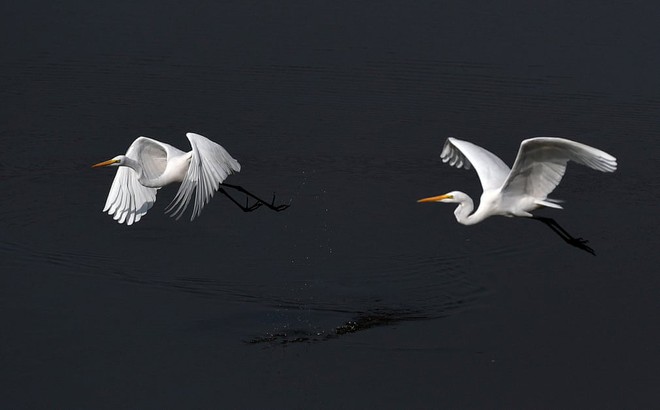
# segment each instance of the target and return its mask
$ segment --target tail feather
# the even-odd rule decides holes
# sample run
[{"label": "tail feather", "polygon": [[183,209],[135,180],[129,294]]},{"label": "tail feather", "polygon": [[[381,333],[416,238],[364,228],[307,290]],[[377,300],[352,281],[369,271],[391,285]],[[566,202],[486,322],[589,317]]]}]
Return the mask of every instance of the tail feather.
[{"label": "tail feather", "polygon": [[538,199],[533,202],[537,204],[538,205],[558,209],[563,209],[563,208],[559,203],[564,201],[547,198],[544,200],[540,200]]}]

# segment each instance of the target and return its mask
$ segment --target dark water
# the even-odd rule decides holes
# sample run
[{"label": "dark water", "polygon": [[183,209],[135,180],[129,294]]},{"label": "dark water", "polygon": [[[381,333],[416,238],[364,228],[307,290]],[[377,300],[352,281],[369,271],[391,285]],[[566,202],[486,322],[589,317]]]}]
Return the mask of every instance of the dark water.
[{"label": "dark water", "polygon": [[[0,182],[0,402],[4,408],[628,408],[657,406],[660,362],[658,222],[660,135],[660,10],[654,2],[618,2],[596,6],[524,2],[186,2],[149,0],[138,2],[13,2],[1,6],[0,125]],[[415,199],[459,189],[479,197],[477,174],[443,166],[438,157],[446,136],[458,136],[486,147],[511,164],[522,138],[561,135],[602,148],[619,158],[619,171],[607,175],[572,165],[554,196],[567,200],[564,211],[545,211],[573,233],[589,239],[597,257],[567,246],[538,222],[495,218],[470,228],[455,223],[452,206],[416,204]],[[134,227],[119,225],[101,211],[114,173],[110,170],[91,170],[89,165],[122,153],[137,135],[151,136],[188,150],[185,131],[199,132],[223,144],[244,167],[227,181],[292,204],[285,212],[242,213],[223,197],[215,197],[196,222],[173,221],[162,213],[176,189],[163,189],[154,208]]]}]

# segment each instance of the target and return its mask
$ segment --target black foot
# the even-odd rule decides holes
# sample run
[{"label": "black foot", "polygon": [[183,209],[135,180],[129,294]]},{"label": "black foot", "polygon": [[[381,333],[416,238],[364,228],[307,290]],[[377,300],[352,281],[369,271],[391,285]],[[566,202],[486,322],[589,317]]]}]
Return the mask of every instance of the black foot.
[{"label": "black foot", "polygon": [[282,211],[290,207],[290,204],[285,204],[275,205],[275,195],[274,193],[270,204],[268,204],[261,202],[260,203],[265,205],[271,209],[278,212]]},{"label": "black foot", "polygon": [[223,188],[219,188],[218,191],[230,199],[231,202],[233,203],[243,211],[246,212],[251,212],[259,208],[262,204],[260,201],[255,202],[253,205],[249,205],[249,200],[247,196],[246,197],[246,201],[245,206],[242,205],[225,190]]},{"label": "black foot", "polygon": [[582,238],[572,238],[574,239],[569,239],[567,242],[573,246],[574,246],[587,252],[595,256],[596,254],[594,250],[590,247],[586,245],[589,241]]},{"label": "black foot", "polygon": [[561,238],[567,243],[575,247],[585,251],[595,256],[596,254],[594,250],[590,247],[586,245],[589,241],[582,238],[578,238],[574,237],[558,224],[554,219],[545,217],[535,217],[537,216],[531,218],[538,221],[543,223],[547,226]]},{"label": "black foot", "polygon": [[[263,205],[272,210],[279,212],[284,210],[288,208],[291,204],[283,204],[275,205],[275,194],[270,202],[264,200],[260,198],[248,191],[244,188],[240,186],[222,183],[221,186],[231,188],[243,193],[246,195],[246,205],[245,207],[238,205],[246,212],[255,210],[256,209]],[[248,198],[251,198],[257,201],[255,204],[249,207],[247,205]],[[238,203],[233,199],[232,197],[233,203]],[[229,196],[225,190],[224,194]],[[221,187],[220,190],[224,191]]]}]

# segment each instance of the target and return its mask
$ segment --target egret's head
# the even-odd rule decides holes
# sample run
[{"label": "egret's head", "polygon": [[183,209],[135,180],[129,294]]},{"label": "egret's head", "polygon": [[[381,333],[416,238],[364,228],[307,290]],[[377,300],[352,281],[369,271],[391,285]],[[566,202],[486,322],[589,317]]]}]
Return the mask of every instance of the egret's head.
[{"label": "egret's head", "polygon": [[446,194],[441,195],[437,196],[420,199],[416,202],[422,203],[427,202],[432,202],[455,203],[460,203],[463,199],[463,195],[461,192],[453,191]]},{"label": "egret's head", "polygon": [[92,168],[102,167],[109,166],[119,166],[124,164],[125,162],[125,156],[123,155],[119,155],[109,160],[92,165]]}]

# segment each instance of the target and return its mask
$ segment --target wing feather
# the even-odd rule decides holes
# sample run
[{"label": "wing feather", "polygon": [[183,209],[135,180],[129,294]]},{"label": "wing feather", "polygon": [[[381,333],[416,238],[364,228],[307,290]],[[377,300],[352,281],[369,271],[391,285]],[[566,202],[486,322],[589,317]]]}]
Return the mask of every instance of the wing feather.
[{"label": "wing feather", "polygon": [[240,171],[240,165],[223,147],[201,135],[193,133],[186,133],[187,137],[191,143],[192,149],[189,168],[175,197],[166,211],[178,220],[194,197],[194,204],[191,217],[191,221],[200,215],[202,209],[218,189],[220,185],[231,173]]},{"label": "wing feather", "polygon": [[482,187],[484,191],[499,188],[507,177],[510,171],[509,167],[498,157],[490,152],[472,143],[454,138],[448,138],[444,145],[441,155],[443,162],[458,168],[463,168],[468,170],[473,166],[480,179]]},{"label": "wing feather", "polygon": [[149,179],[154,179],[163,174],[167,166],[168,157],[167,155],[167,151],[159,141],[144,137],[139,137],[136,142],[140,141],[139,145],[134,143],[131,147],[135,146],[135,154],[131,153],[136,160],[141,163],[145,176]]},{"label": "wing feather", "polygon": [[522,142],[514,164],[510,174],[502,186],[502,194],[517,195],[528,195],[540,200],[545,200],[560,182],[565,173],[568,161],[572,161],[603,172],[612,172],[616,170],[617,166],[616,158],[605,152],[587,145],[566,139],[553,137],[528,138]]},{"label": "wing feather", "polygon": [[[103,210],[113,217],[118,223],[125,223],[129,225],[139,221],[153,205],[156,199],[157,188],[149,188],[142,185],[138,180],[138,175],[132,168],[122,166],[118,168]],[[143,171],[149,179],[154,178],[163,173],[167,163],[167,152],[158,141],[144,137],[139,137],[130,145],[125,156],[142,163]]]},{"label": "wing feather", "polygon": [[140,220],[143,215],[152,207],[155,201],[157,189],[144,187],[138,181],[137,174],[131,168],[125,167],[119,167],[113,182],[103,210],[113,217],[119,223],[126,223],[130,225]]}]

